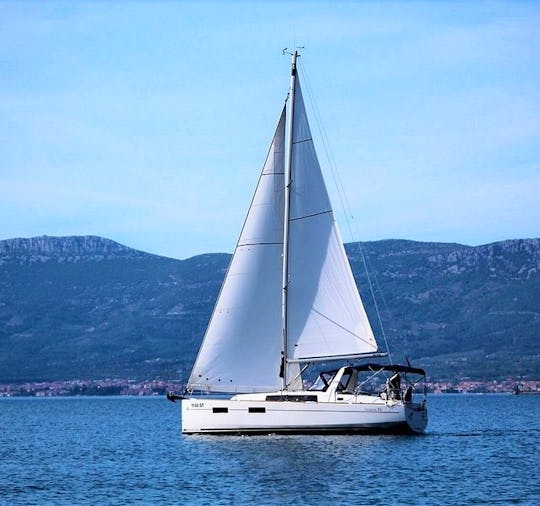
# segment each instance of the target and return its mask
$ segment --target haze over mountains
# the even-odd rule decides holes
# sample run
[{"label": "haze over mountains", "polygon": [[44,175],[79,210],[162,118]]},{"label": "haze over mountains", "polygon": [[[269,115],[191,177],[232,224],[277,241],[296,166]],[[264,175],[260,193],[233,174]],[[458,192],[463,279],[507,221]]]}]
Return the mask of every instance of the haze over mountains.
[{"label": "haze over mountains", "polygon": [[[14,382],[82,378],[187,379],[230,259],[228,254],[206,254],[183,260],[175,260],[138,251],[100,237],[42,237],[0,241],[0,382]],[[539,379],[540,372],[540,239],[517,239],[475,247],[453,244],[390,240],[348,244],[347,249],[353,270],[380,346],[384,345],[362,260],[365,256],[393,360],[403,361],[407,355],[413,364],[425,367],[431,379],[456,378],[497,379],[511,375]]]}]

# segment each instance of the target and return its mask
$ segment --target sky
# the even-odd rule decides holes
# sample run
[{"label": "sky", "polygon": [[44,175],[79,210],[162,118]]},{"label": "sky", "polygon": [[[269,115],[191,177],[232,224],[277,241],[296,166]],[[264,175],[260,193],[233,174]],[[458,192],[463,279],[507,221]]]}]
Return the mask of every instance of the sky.
[{"label": "sky", "polygon": [[[273,134],[289,86],[290,58],[281,49],[301,47],[300,72],[317,150],[345,241],[395,238],[479,245],[506,239],[540,237],[540,1],[487,2],[445,1],[360,2],[256,1],[250,2],[0,1],[0,239],[40,236],[99,235],[143,251],[180,259],[211,252],[232,252]],[[344,188],[347,205],[343,211],[335,180]]]}]

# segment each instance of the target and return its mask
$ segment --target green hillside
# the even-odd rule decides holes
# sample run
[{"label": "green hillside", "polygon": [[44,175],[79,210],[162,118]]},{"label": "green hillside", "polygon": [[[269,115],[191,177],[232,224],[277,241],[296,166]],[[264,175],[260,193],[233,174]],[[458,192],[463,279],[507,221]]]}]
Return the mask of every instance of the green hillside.
[{"label": "green hillside", "polygon": [[[99,237],[42,237],[0,241],[0,382],[14,382],[82,378],[186,379],[196,354],[230,258],[227,254],[205,254],[182,261],[143,253]],[[432,379],[464,377],[495,379],[510,375],[540,378],[540,239],[506,241],[478,247],[396,240],[352,244],[347,247],[356,278],[379,343],[384,345],[364,268],[364,257],[371,273],[370,278],[394,360],[401,361],[408,355],[412,362],[427,368]]]}]

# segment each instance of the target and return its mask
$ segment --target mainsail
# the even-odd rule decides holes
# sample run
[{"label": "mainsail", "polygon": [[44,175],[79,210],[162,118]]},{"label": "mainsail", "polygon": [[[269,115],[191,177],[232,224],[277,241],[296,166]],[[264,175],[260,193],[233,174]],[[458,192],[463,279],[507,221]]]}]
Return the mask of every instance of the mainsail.
[{"label": "mainsail", "polygon": [[[296,78],[294,93],[290,179],[288,229],[288,244],[284,246],[285,172],[285,134],[286,108],[282,113],[235,251],[191,375],[186,388],[218,392],[255,392],[274,391],[283,387],[280,373],[281,359],[284,354],[288,362],[286,378],[298,387],[298,362],[369,354],[377,351],[377,345],[359,295],[335,220],[313,143],[299,83]],[[287,248],[286,353],[282,353],[282,284],[284,248]]]},{"label": "mainsail", "polygon": [[300,86],[297,79],[295,93],[292,150],[290,211],[289,222],[289,260],[288,317],[288,359],[304,359],[356,355],[377,352],[377,345],[358,292],[336,223],[315,150],[306,114]]}]

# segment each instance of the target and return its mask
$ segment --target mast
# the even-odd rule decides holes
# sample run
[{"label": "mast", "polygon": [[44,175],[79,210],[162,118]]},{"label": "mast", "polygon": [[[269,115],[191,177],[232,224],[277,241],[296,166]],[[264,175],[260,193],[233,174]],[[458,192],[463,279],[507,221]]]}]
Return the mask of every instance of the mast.
[{"label": "mast", "polygon": [[290,203],[291,172],[292,160],[293,137],[294,115],[294,102],[296,75],[297,72],[296,63],[299,52],[295,50],[292,54],[290,90],[289,98],[290,98],[288,119],[285,172],[285,195],[283,238],[282,291],[282,359],[281,368],[283,383],[283,389],[287,389],[288,381],[288,357],[287,353],[288,345],[288,329],[287,318],[289,271],[288,267],[289,245],[289,225]]}]

